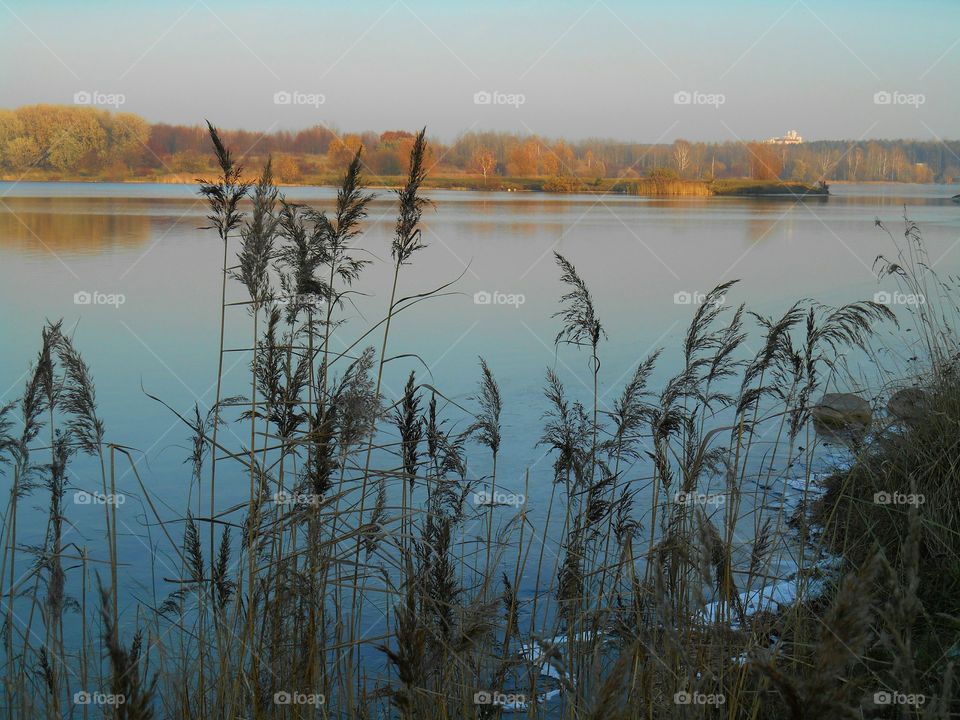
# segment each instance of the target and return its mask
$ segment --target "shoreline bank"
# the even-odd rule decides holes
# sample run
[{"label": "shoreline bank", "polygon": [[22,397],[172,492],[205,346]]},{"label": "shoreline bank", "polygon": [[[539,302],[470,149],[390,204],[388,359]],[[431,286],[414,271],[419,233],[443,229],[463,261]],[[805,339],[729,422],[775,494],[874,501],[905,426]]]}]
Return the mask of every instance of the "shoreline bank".
[{"label": "shoreline bank", "polygon": [[[743,179],[719,180],[712,181],[650,178],[635,178],[627,179],[609,178],[594,182],[582,182],[569,178],[504,178],[485,184],[476,182],[475,178],[454,176],[429,178],[424,182],[424,188],[433,189],[472,192],[513,192],[555,195],[590,194],[612,194],[642,197],[714,197],[829,196],[827,185]],[[181,185],[196,185],[196,178],[178,174],[153,177],[116,179],[73,176],[17,178],[0,175],[0,181],[18,184],[28,183],[139,184]],[[335,178],[313,177],[302,181],[277,183],[279,187],[339,187]],[[372,189],[390,190],[401,187],[403,178],[381,177],[367,185]]]}]

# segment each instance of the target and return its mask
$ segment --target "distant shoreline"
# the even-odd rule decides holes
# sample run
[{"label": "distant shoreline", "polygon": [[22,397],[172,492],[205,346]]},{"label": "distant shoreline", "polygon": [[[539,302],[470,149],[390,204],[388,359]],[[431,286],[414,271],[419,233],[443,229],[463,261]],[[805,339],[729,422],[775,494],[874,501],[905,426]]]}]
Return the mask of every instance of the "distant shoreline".
[{"label": "distant shoreline", "polygon": [[[568,177],[503,178],[489,179],[485,182],[481,176],[441,176],[425,179],[424,188],[473,192],[515,192],[557,195],[584,194],[615,194],[642,197],[675,197],[752,196],[759,197],[782,196],[825,196],[829,194],[825,186],[795,182],[742,179],[727,179],[710,181],[664,178],[606,178],[590,181]],[[0,182],[29,183],[50,183],[196,185],[198,181],[184,173],[148,178],[133,178],[115,179],[82,177],[24,178],[0,176]],[[296,182],[277,182],[278,187],[339,187],[339,178],[315,177]],[[402,185],[403,177],[368,177],[367,186],[373,189],[394,189]]]},{"label": "distant shoreline", "polygon": [[[551,186],[564,178],[490,178],[485,185],[481,176],[439,176],[425,180],[424,186],[429,189],[471,192],[510,192],[553,195],[594,194],[612,194],[641,197],[828,197],[830,191],[814,184],[785,181],[766,181],[747,179],[694,180],[639,178],[606,178],[599,181],[572,181],[565,187]],[[185,173],[151,178],[94,178],[81,176],[45,178],[35,177],[21,178],[0,174],[0,181],[18,184],[31,183],[78,183],[85,184],[174,185],[193,186],[197,184],[197,179]],[[339,178],[327,177],[312,177],[296,182],[276,182],[278,187],[311,187],[334,188],[339,187]],[[368,178],[367,188],[379,190],[390,190],[399,187],[403,179],[399,177]],[[897,181],[845,181],[831,181],[828,185],[933,185],[938,183],[916,183]],[[203,176],[205,172],[197,172],[196,176]]]}]

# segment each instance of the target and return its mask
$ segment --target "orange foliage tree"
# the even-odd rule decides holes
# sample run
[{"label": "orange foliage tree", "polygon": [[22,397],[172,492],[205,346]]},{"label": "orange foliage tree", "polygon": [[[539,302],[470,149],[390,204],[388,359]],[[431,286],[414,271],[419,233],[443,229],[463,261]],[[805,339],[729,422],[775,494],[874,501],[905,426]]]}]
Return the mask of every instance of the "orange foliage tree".
[{"label": "orange foliage tree", "polygon": [[749,143],[747,147],[749,158],[750,175],[754,180],[778,180],[783,169],[780,154],[775,146],[764,143]]},{"label": "orange foliage tree", "polygon": [[340,168],[349,164],[355,156],[357,151],[362,145],[362,140],[359,134],[348,134],[336,138],[331,142],[327,153],[327,157],[331,167]]}]

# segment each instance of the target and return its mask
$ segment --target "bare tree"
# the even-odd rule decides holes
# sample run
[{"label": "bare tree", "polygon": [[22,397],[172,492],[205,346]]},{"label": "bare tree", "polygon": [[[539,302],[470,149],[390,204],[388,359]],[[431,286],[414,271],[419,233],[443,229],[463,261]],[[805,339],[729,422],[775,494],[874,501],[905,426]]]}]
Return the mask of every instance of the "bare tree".
[{"label": "bare tree", "polygon": [[691,148],[690,143],[685,140],[679,139],[673,143],[672,150],[672,158],[678,174],[682,177],[689,165],[691,160]]},{"label": "bare tree", "polygon": [[483,175],[485,186],[488,175],[496,166],[496,158],[492,152],[479,146],[472,154],[471,165],[474,169]]}]

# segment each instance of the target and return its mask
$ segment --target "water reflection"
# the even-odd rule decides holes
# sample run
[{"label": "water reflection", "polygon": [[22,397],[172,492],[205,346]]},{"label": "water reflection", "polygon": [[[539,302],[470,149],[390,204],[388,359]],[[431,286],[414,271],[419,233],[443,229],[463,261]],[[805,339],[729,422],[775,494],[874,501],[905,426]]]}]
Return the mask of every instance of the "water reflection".
[{"label": "water reflection", "polygon": [[42,255],[51,251],[58,254],[95,254],[119,248],[133,248],[147,244],[150,238],[152,222],[148,214],[117,212],[117,207],[91,208],[88,198],[84,200],[86,211],[78,211],[82,204],[68,198],[4,198],[0,204],[0,246],[28,254]]},{"label": "water reflection", "polygon": [[492,236],[501,235],[505,233],[511,236],[524,237],[531,237],[544,232],[548,228],[559,224],[544,222],[517,222],[505,223],[501,221],[492,220],[488,221],[477,221],[469,223],[468,228],[479,236]]},{"label": "water reflection", "polygon": [[748,243],[752,245],[770,239],[771,235],[776,231],[777,226],[789,222],[787,218],[772,215],[768,216],[751,217],[746,222],[746,234]]}]

